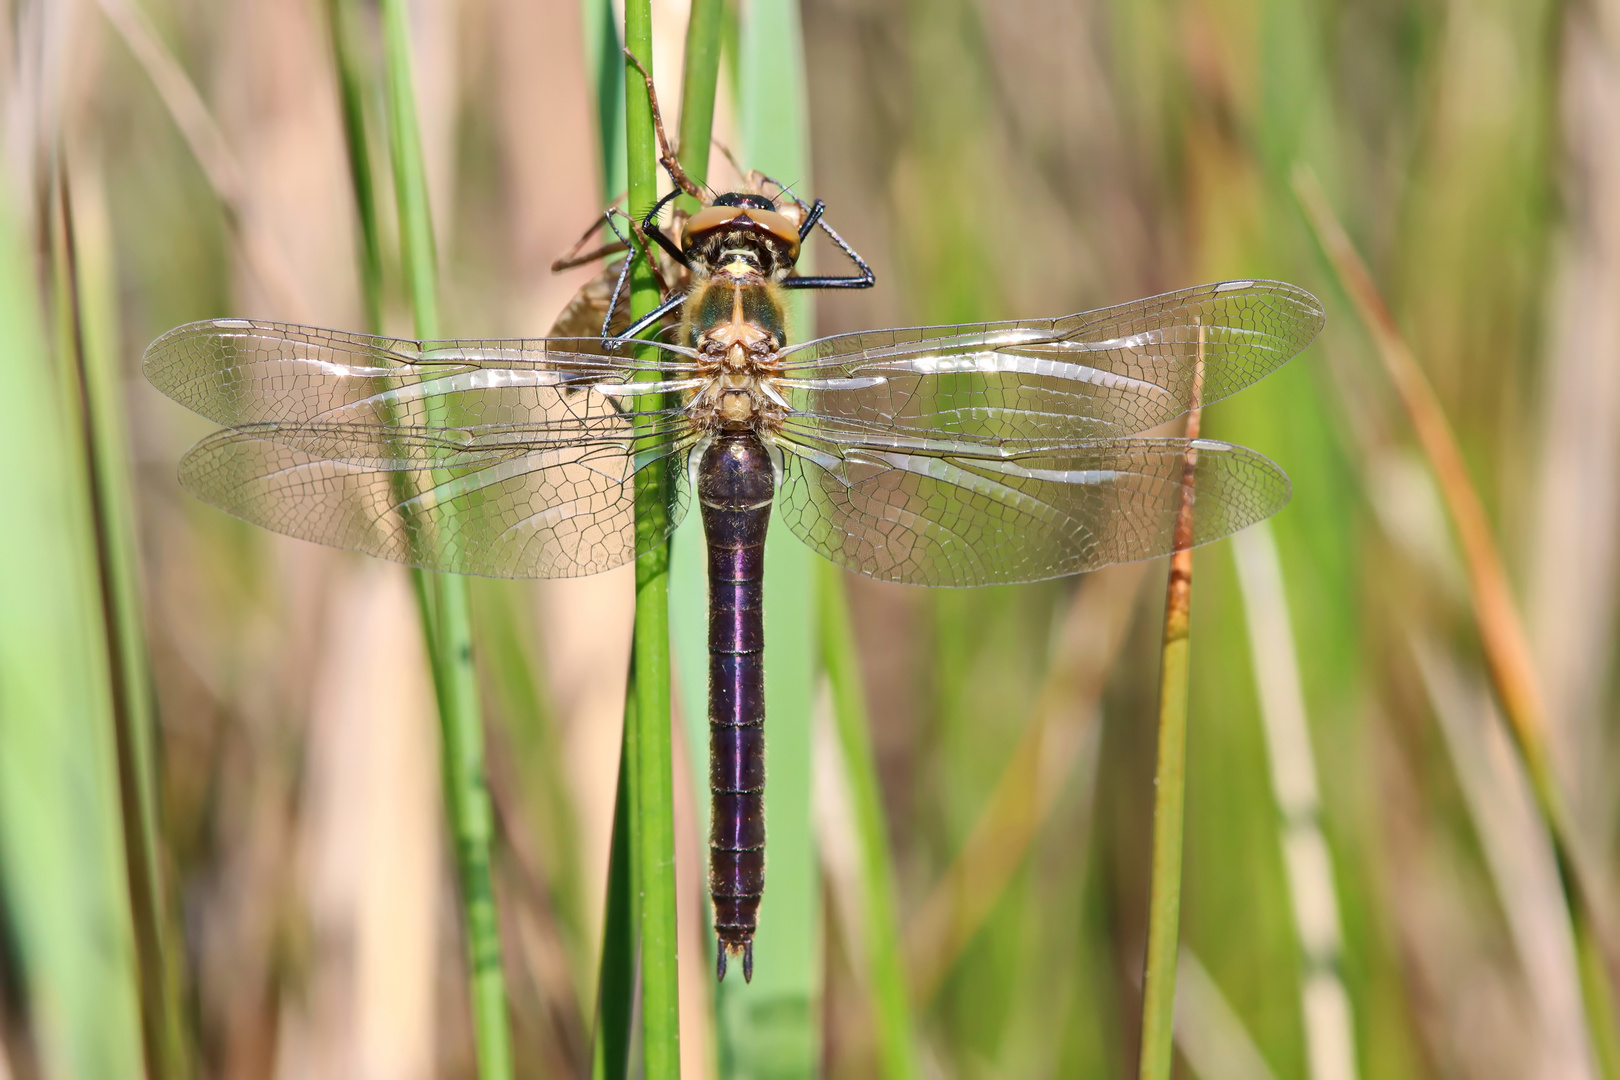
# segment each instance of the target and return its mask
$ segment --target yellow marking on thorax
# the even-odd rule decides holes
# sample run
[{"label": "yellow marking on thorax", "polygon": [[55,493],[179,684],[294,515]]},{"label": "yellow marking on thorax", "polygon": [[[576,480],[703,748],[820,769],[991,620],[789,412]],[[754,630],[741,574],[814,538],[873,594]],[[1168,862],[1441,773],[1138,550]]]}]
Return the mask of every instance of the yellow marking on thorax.
[{"label": "yellow marking on thorax", "polygon": [[769,340],[769,333],[746,319],[743,309],[741,288],[733,287],[733,307],[730,320],[711,327],[704,332],[700,349],[705,345],[721,347],[720,367],[727,372],[749,372],[754,365],[753,356],[755,348]]},{"label": "yellow marking on thorax", "polygon": [[709,381],[693,392],[686,409],[694,424],[703,430],[752,428],[771,431],[780,423],[782,409],[761,387],[775,372],[774,357],[780,345],[772,331],[745,316],[744,290],[755,283],[739,281],[730,272],[740,265],[755,281],[759,275],[739,260],[725,268],[730,281],[723,277],[710,288],[732,288],[733,302],[730,317],[704,328],[697,340],[700,356],[700,369]]}]

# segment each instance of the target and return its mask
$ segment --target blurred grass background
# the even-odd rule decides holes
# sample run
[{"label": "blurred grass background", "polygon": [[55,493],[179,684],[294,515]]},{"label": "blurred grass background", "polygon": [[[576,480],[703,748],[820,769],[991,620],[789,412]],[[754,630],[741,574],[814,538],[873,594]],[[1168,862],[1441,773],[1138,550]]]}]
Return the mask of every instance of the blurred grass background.
[{"label": "blurred grass background", "polygon": [[[1178,1068],[1188,1077],[1596,1077],[1552,854],[1489,691],[1468,594],[1441,505],[1394,394],[1291,194],[1294,164],[1310,164],[1367,261],[1457,432],[1525,613],[1548,707],[1554,767],[1604,885],[1616,872],[1615,620],[1620,564],[1620,4],[1267,0],[802,0],[798,14],[809,131],[799,176],[878,273],[878,288],[819,300],[813,331],[1066,313],[1206,280],[1262,275],[1301,283],[1327,303],[1329,328],[1303,359],[1205,415],[1205,432],[1258,448],[1290,471],[1296,498],[1265,534],[1200,550],[1195,573]],[[326,8],[316,2],[144,0],[139,9],[221,134],[189,142],[132,33],[129,2],[11,4],[0,47],[6,190],[0,281],[10,526],[0,565],[0,1077],[110,1077],[147,1075],[246,1078],[473,1076],[474,1044],[439,781],[434,703],[406,571],[259,532],[193,502],[175,484],[175,461],[206,428],[139,378],[141,349],[172,324],[229,313],[363,327],[355,216]],[[1136,1066],[1163,565],[1035,586],[939,593],[845,578],[889,836],[920,1076],[1127,1076]],[[634,583],[629,568],[594,579],[472,586],[497,831],[495,869],[517,1076],[588,1074]],[[422,0],[410,5],[417,101],[438,241],[446,334],[540,335],[590,272],[548,272],[624,176],[601,57],[617,17],[604,1]],[[761,1021],[713,990],[704,906],[703,760],[675,739],[683,1074],[871,1076],[900,1067],[871,988],[864,871],[828,697],[817,691],[791,769],[804,776],[815,847],[779,849],[816,895],[767,893],[810,933],[771,976],[800,996]],[[796,92],[741,50],[784,4],[737,0],[728,17],[714,132],[748,166],[772,151],[751,127]],[[117,770],[117,741],[148,738],[156,764],[157,882],[142,883],[141,797]],[[392,190],[378,184],[384,326],[409,330]],[[652,58],[667,112],[679,98],[686,5],[657,0]],[[776,1057],[727,1051],[728,1042],[804,1026],[813,1034]],[[381,55],[374,7],[355,4],[355,40],[374,81]],[[814,610],[815,581],[776,578],[770,594]],[[676,573],[675,651],[700,597]],[[386,161],[381,97],[364,97],[377,166]],[[61,190],[69,191],[77,263],[65,259]],[[678,665],[677,712],[702,693]],[[77,265],[79,345],[64,272]]]}]

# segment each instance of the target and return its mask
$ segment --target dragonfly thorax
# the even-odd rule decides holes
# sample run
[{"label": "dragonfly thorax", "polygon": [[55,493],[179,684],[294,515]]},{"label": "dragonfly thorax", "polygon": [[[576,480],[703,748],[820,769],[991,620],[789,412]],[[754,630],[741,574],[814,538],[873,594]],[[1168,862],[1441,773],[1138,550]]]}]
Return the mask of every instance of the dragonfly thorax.
[{"label": "dragonfly thorax", "polygon": [[780,367],[779,354],[785,342],[783,310],[776,286],[756,277],[736,277],[726,274],[705,277],[695,285],[686,306],[687,337],[698,353],[698,373],[704,380],[687,406],[694,425],[703,430],[744,430],[775,431],[785,414],[784,401],[771,384]]}]

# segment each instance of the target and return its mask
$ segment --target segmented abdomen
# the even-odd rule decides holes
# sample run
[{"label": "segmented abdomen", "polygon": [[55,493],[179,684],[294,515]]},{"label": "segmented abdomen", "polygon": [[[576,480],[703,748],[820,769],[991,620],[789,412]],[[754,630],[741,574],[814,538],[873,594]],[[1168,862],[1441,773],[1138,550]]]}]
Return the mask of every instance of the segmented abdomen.
[{"label": "segmented abdomen", "polygon": [[711,854],[710,883],[718,942],[718,975],[724,977],[728,953],[742,954],[745,980],[752,977],[752,940],[764,884],[764,725],[763,596],[764,548],[774,483],[771,461],[760,438],[751,431],[719,433],[705,451],[699,467],[698,492],[708,546],[710,593]]}]

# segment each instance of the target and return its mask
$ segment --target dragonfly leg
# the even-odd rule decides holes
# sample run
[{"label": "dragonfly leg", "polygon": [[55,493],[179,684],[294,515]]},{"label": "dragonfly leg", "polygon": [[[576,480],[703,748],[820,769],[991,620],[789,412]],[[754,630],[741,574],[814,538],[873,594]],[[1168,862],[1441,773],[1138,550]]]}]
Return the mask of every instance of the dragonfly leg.
[{"label": "dragonfly leg", "polygon": [[633,255],[624,260],[617,278],[603,322],[600,336],[604,339],[609,339],[611,335],[611,324],[620,301],[633,259]]},{"label": "dragonfly leg", "polygon": [[655,242],[678,263],[682,266],[690,268],[690,262],[687,256],[673,240],[662,230],[657,221],[657,217],[665,205],[682,192],[675,188],[658,201],[643,219],[640,226],[641,231]]},{"label": "dragonfly leg", "polygon": [[745,184],[755,187],[757,193],[757,183],[754,177],[761,175],[744,169],[727,145],[723,143],[716,137],[711,140],[713,148],[719,149],[722,154],[731,165],[738,176],[743,179]]},{"label": "dragonfly leg", "polygon": [[661,151],[660,163],[680,190],[694,198],[701,200],[704,193],[683,169],[671,145],[663,125],[653,78],[640,61],[629,49],[625,47],[624,52],[628,60],[642,75],[645,82],[657,137]]},{"label": "dragonfly leg", "polygon": [[871,268],[864,260],[823,218],[825,204],[818,198],[806,219],[803,231],[806,235],[811,227],[818,225],[859,270],[860,274],[844,276],[822,276],[788,277],[781,282],[782,287],[804,289],[851,288],[869,288],[875,284],[875,275]]},{"label": "dragonfly leg", "polygon": [[[672,292],[672,287],[659,261],[654,258],[649,246],[649,236],[647,230],[631,216],[621,214],[625,219],[636,242],[635,247],[647,262],[653,274],[660,292],[661,299],[668,299]],[[624,242],[627,248],[633,245],[609,222],[619,240]]]},{"label": "dragonfly leg", "polygon": [[[625,216],[619,206],[625,200],[622,195],[595,219],[568,251],[553,262],[551,271],[559,272],[615,254],[626,249],[627,245],[624,238],[613,224],[613,217],[615,213]],[[617,242],[601,245],[587,254],[580,254],[602,226],[604,220],[618,237]]]},{"label": "dragonfly leg", "polygon": [[[670,301],[675,297],[675,292],[649,249],[647,236],[634,219],[624,214],[636,243],[622,234],[614,223],[611,210],[608,216],[608,225],[612,229],[625,250],[631,250],[631,255],[621,265],[603,322],[600,337],[605,340],[612,340],[616,337],[611,331],[612,323],[624,292],[624,288],[636,254],[640,254],[647,262],[653,273],[660,291],[661,301],[659,312],[666,313],[671,309]],[[631,336],[647,325],[649,320],[643,320],[628,330],[623,336]]]},{"label": "dragonfly leg", "polygon": [[552,263],[551,269],[555,273],[560,272],[618,254],[627,250],[627,246],[622,240],[602,245],[583,254],[571,254],[560,257]]},{"label": "dragonfly leg", "polygon": [[622,333],[607,339],[615,343],[625,341],[634,337],[647,327],[655,324],[686,302],[686,293],[678,293],[667,298],[656,308],[634,323]]},{"label": "dragonfly leg", "polygon": [[846,276],[801,276],[788,277],[781,282],[782,288],[809,289],[852,288],[869,288],[875,284],[875,274],[862,257],[824,220],[825,202],[819,198],[811,205],[807,205],[788,186],[768,175],[755,171],[749,177],[757,186],[763,183],[773,184],[778,190],[780,197],[785,197],[795,203],[803,215],[799,226],[801,243],[807,239],[811,231],[818,225],[841,251],[855,264],[860,273]]}]

